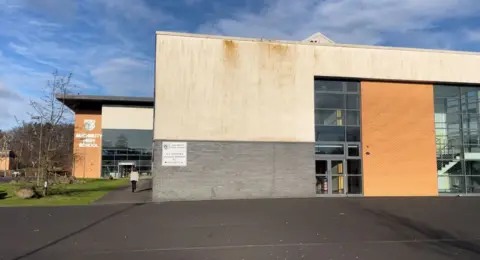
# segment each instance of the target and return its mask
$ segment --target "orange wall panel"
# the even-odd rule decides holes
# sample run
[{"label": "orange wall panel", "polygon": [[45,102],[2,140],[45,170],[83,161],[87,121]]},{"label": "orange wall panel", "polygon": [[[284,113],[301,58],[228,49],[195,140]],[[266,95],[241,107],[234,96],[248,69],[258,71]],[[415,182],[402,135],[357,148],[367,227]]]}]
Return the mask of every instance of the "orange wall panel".
[{"label": "orange wall panel", "polygon": [[12,160],[8,157],[3,157],[5,158],[0,158],[0,169],[1,171],[10,170],[12,169]]},{"label": "orange wall panel", "polygon": [[391,83],[382,82],[361,82],[362,146],[363,150],[364,196],[438,196],[436,160],[434,113],[433,86],[424,84]]},{"label": "orange wall panel", "polygon": [[73,168],[74,176],[78,178],[101,178],[101,152],[102,142],[101,111],[77,111],[75,115],[74,157]]}]

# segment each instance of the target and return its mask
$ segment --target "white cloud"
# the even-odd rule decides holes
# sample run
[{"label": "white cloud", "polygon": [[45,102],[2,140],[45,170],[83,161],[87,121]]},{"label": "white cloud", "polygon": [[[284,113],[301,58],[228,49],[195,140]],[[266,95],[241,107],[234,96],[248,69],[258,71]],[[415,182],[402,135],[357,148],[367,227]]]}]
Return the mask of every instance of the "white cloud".
[{"label": "white cloud", "polygon": [[469,41],[477,43],[480,42],[480,29],[476,29],[478,30],[469,30],[465,31],[466,36]]},{"label": "white cloud", "polygon": [[[319,31],[335,41],[343,43],[372,44],[381,44],[389,39],[387,35],[391,33],[397,33],[399,37],[409,37],[408,33],[421,31],[428,37],[429,32],[436,27],[436,23],[445,19],[474,16],[478,14],[480,7],[477,0],[401,0],[304,0],[300,1],[282,0],[273,0],[260,12],[255,13],[249,12],[236,13],[232,19],[223,19],[202,25],[198,31],[206,33],[217,33],[227,35],[288,39],[303,39],[314,33]],[[412,38],[411,41],[414,46],[416,39]]]},{"label": "white cloud", "polygon": [[153,96],[153,62],[145,61],[126,57],[124,58],[119,58],[113,59],[99,65],[99,66],[92,70],[92,75],[97,82],[105,87],[106,94],[111,95],[123,95],[146,96]]},{"label": "white cloud", "polygon": [[[13,88],[5,86],[1,81],[0,84],[0,129],[4,130],[12,127],[16,124],[15,117],[18,114],[19,121],[27,115],[26,111],[30,110],[28,104],[23,96],[13,89]],[[23,112],[20,115],[19,112]]]}]

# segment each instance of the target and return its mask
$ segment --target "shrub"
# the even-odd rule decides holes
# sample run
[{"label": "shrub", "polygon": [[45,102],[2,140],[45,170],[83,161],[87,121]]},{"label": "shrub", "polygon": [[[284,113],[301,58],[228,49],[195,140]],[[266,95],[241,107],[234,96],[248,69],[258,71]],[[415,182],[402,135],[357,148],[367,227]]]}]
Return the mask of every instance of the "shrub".
[{"label": "shrub", "polygon": [[15,192],[16,196],[23,199],[29,199],[34,197],[38,194],[37,193],[33,188],[24,187],[19,189]]}]

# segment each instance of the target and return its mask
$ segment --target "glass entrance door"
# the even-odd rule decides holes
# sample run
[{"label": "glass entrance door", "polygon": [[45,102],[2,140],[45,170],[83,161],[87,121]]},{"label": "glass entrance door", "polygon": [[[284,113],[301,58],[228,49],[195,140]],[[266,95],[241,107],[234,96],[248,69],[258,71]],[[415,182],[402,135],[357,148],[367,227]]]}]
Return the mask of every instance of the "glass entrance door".
[{"label": "glass entrance door", "polygon": [[346,170],[345,163],[345,159],[326,159],[322,160],[316,160],[316,191],[317,195],[345,195],[347,185],[345,175]]}]

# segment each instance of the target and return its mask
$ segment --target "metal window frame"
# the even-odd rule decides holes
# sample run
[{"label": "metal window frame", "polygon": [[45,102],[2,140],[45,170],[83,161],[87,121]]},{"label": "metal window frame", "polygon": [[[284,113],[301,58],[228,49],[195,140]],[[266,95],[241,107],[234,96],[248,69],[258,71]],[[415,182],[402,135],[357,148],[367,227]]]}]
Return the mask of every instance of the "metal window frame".
[{"label": "metal window frame", "polygon": [[[457,193],[440,193],[440,190],[438,190],[439,196],[480,196],[480,193],[470,193],[467,184],[467,178],[474,176],[480,177],[480,175],[467,175],[467,169],[466,167],[467,161],[480,161],[480,160],[466,160],[465,157],[466,147],[471,145],[465,142],[465,133],[471,132],[469,126],[467,130],[464,126],[466,121],[466,117],[474,116],[480,119],[480,107],[478,94],[474,96],[470,97],[463,95],[468,95],[469,91],[463,93],[464,88],[473,89],[477,88],[480,92],[480,86],[476,86],[451,85],[447,86],[438,84],[434,84],[433,88],[438,87],[448,87],[457,88],[458,97],[436,96],[434,90],[434,100],[439,99],[444,99],[446,103],[447,98],[457,100],[458,102],[459,111],[452,113],[447,113],[447,103],[444,104],[445,110],[445,114],[454,114],[459,115],[460,120],[459,125],[460,150],[461,152],[459,162],[460,162],[462,175],[449,175],[441,176],[437,174],[437,183],[439,178],[444,177],[460,177],[463,181],[465,187],[463,187],[463,192]],[[476,107],[477,113],[468,113],[468,106],[467,102],[462,102],[468,100],[475,100]],[[480,130],[480,120],[477,120],[477,129]],[[447,159],[443,160],[437,157],[437,161],[453,161]],[[464,114],[464,106],[467,105],[466,110]],[[440,129],[435,127],[435,130]],[[448,137],[448,131],[447,133],[447,139]]]},{"label": "metal window frame", "polygon": [[[361,114],[362,106],[361,97],[362,89],[360,80],[339,78],[334,79],[330,78],[325,78],[316,76],[313,81],[333,81],[342,82],[343,87],[343,91],[323,91],[315,89],[315,84],[313,84],[314,92],[314,111],[321,110],[339,110],[343,111],[344,123],[341,127],[344,127],[344,141],[317,141],[316,134],[317,130],[317,126],[327,127],[331,126],[336,128],[340,126],[334,125],[324,125],[316,123],[316,118],[314,118],[315,138],[315,145],[319,143],[324,144],[343,144],[344,151],[344,155],[334,155],[314,154],[314,160],[326,160],[328,171],[330,171],[331,160],[342,160],[345,168],[344,181],[344,194],[331,194],[331,190],[329,188],[329,194],[316,194],[317,197],[364,197],[364,166],[362,157],[363,153],[362,140],[362,112]],[[344,106],[342,109],[334,108],[330,109],[326,108],[317,108],[315,105],[317,101],[317,94],[342,94]],[[361,194],[348,194],[348,176],[361,176]],[[360,160],[361,168],[361,174],[348,174],[348,169],[347,160]],[[347,127],[358,127],[360,137],[360,141],[348,142]],[[347,111],[355,111],[359,113],[359,125],[351,125],[347,124],[347,119],[346,117]],[[355,94],[358,98],[358,109],[347,109],[347,96]],[[348,151],[348,144],[358,145],[359,149],[359,156],[349,156]],[[347,91],[347,82],[355,82],[357,85],[357,92],[351,92]],[[331,182],[331,178],[332,174],[329,174],[328,180]],[[316,172],[314,176],[318,176]]]}]

